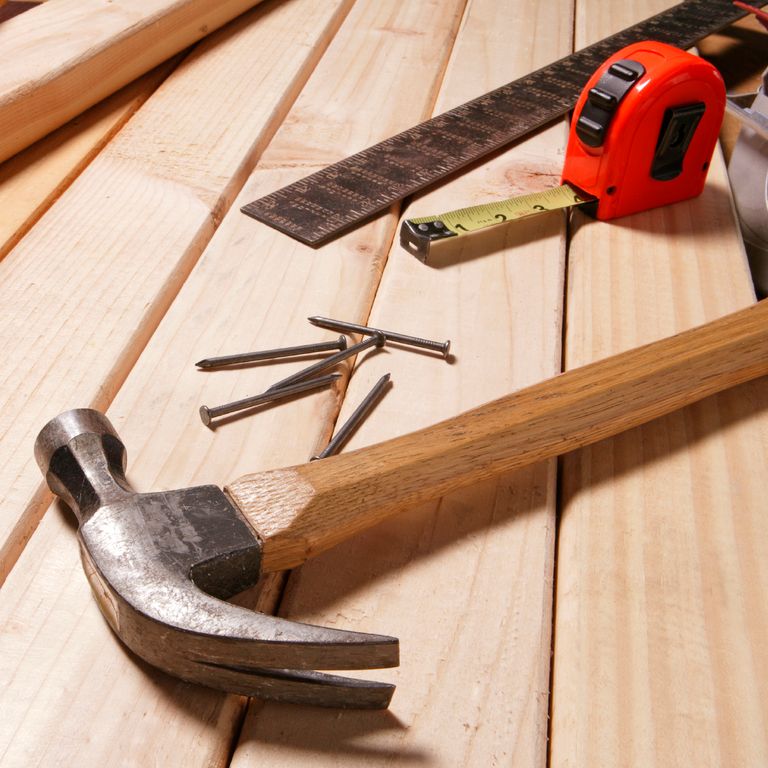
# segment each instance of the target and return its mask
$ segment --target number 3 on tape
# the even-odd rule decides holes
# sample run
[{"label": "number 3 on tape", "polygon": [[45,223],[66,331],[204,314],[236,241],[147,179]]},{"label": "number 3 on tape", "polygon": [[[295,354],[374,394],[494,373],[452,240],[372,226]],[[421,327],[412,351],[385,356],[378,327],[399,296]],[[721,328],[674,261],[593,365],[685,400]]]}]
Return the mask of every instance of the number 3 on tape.
[{"label": "number 3 on tape", "polygon": [[719,72],[705,60],[664,43],[640,42],[624,48],[605,61],[592,76],[579,97],[573,112],[561,186],[546,191],[435,215],[404,220],[399,240],[404,248],[425,261],[433,242],[549,210],[587,203],[587,210],[599,219],[608,220],[694,197],[701,194],[725,109],[725,88]]}]

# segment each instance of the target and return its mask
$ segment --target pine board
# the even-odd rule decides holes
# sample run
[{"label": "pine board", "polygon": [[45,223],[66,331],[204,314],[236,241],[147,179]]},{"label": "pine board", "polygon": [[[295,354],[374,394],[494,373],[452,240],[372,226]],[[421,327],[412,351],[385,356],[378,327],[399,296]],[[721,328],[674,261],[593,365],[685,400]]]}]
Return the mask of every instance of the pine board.
[{"label": "pine board", "polygon": [[[325,6],[309,13],[301,3],[290,2],[259,9],[205,43],[165,83],[0,264],[1,337],[9,362],[3,374],[3,412],[0,427],[4,449],[0,466],[3,491],[0,536],[0,578],[6,574],[51,499],[30,452],[41,425],[62,410],[79,405],[106,406],[122,382],[296,94],[334,30],[338,5]],[[252,78],[238,76],[247,60]]]},{"label": "pine board", "polygon": [[171,60],[117,92],[33,145],[0,164],[0,209],[4,213],[0,222],[0,259],[2,259],[84,169],[153,92],[179,61]]},{"label": "pine board", "polygon": [[[278,374],[266,368],[206,374],[194,370],[195,359],[239,348],[297,342],[314,333],[304,318],[314,309],[363,317],[375,292],[381,260],[370,261],[390,243],[396,220],[387,216],[324,251],[323,258],[241,215],[236,207],[262,186],[278,185],[283,177],[298,176],[326,150],[326,139],[334,136],[339,157],[423,117],[432,107],[434,89],[427,80],[420,96],[402,91],[390,102],[391,81],[380,76],[383,67],[400,76],[418,66],[439,81],[460,16],[461,4],[435,24],[430,4],[366,3],[352,11],[229,216],[224,221],[108,411],[129,446],[129,475],[138,488],[169,487],[201,482],[223,482],[244,471],[303,460],[327,434],[338,404],[332,393],[322,393],[211,432],[201,425],[195,411],[200,402],[215,402],[232,394],[261,389]],[[3,676],[13,681],[4,695],[9,703],[2,733],[6,753],[21,763],[27,758],[98,765],[145,765],[150,755],[166,765],[222,765],[230,747],[241,699],[213,694],[173,681],[136,663],[115,641],[98,614],[81,573],[67,517],[54,508],[46,516],[3,588]],[[82,629],[87,636],[86,648],[70,641]],[[105,691],[113,703],[102,704]],[[291,366],[279,366],[280,376]],[[76,707],[70,692],[77,691]]]},{"label": "pine board", "polygon": [[127,0],[59,0],[54,3],[45,3],[5,22],[0,28],[0,45],[4,58],[0,95],[0,160],[4,160],[224,24],[254,5],[259,0],[226,0],[212,4],[203,0],[144,0],[138,3]]},{"label": "pine board", "polygon": [[[291,711],[277,705],[253,703],[232,765],[241,768],[262,764],[303,765],[310,753],[315,766],[381,766],[419,760],[431,765],[495,765],[544,766],[546,758],[556,462],[550,462],[451,496],[427,507],[410,511],[310,561],[292,574],[280,613],[292,619],[399,636],[402,648],[400,668],[363,675],[395,682],[398,687],[388,714]],[[367,356],[354,370],[337,424],[343,422],[380,376],[391,371],[393,385],[347,447],[361,447],[427,425],[559,371],[565,243],[564,217],[556,214],[437,253],[427,267],[394,243],[369,317],[372,325],[441,340],[451,339],[454,361],[395,347]],[[571,6],[566,1],[542,14],[536,4],[469,2],[434,112],[441,112],[561,56],[570,50]],[[421,215],[556,184],[566,133],[561,124],[414,202],[407,214]],[[508,41],[528,34],[535,44],[511,49]],[[497,18],[510,20],[502,29]]]},{"label": "pine board", "polygon": [[[391,245],[397,218],[388,214],[316,252],[238,214],[237,206],[560,55],[572,29],[571,5],[519,4],[504,10],[486,0],[447,4],[356,1],[328,8],[297,1],[265,4],[256,17],[286,13],[284,25],[261,19],[274,49],[227,31],[160,88],[0,265],[0,290],[9,360],[4,377],[4,524],[21,518],[3,555],[6,571],[20,552],[0,599],[0,762],[4,765],[232,765],[547,764],[547,718],[555,497],[562,497],[551,755],[552,765],[754,765],[765,761],[765,552],[757,487],[766,459],[765,392],[755,383],[569,459],[558,492],[552,463],[451,496],[385,525],[294,572],[282,606],[286,615],[338,626],[399,634],[403,666],[370,675],[399,684],[389,713],[340,713],[252,703],[238,742],[244,700],[204,691],[156,673],[123,650],[106,628],[80,571],[71,513],[56,504],[30,536],[49,499],[31,462],[31,440],[47,417],[72,404],[106,407],[128,444],[129,476],[140,489],[227,482],[241,473],[303,461],[318,449],[385,368],[396,384],[352,441],[352,448],[428,423],[555,372],[560,361],[564,239],[560,217],[541,219],[449,249],[429,268]],[[577,219],[569,274],[566,363],[570,366],[714,317],[752,301],[719,162],[703,200],[609,226]],[[365,357],[348,384],[206,430],[195,416],[197,407],[251,394],[299,366],[289,363],[206,374],[193,370],[194,361],[208,355],[333,337],[303,321],[308,314],[340,316],[454,341],[454,364],[399,349]],[[564,134],[558,126],[412,203],[411,215],[548,186],[558,177]],[[662,8],[659,2],[585,9],[574,21],[580,46]],[[203,64],[220,56],[247,62],[248,82],[234,82],[222,60],[217,80]],[[271,607],[277,580],[268,580],[261,595],[243,596]],[[238,198],[236,193],[280,122],[280,128]],[[200,90],[205,82],[225,106],[218,111]],[[255,109],[254,93],[276,99]],[[267,66],[261,79],[253,70],[255,58]],[[275,50],[293,61],[287,72]]]},{"label": "pine board", "polygon": [[[768,671],[764,651],[768,633],[768,615],[763,598],[768,580],[762,473],[768,459],[768,388],[764,380],[726,393],[563,459],[562,504],[558,543],[551,766],[755,766],[768,762]],[[698,199],[608,224],[578,220],[571,240],[565,361],[570,368],[704,322],[751,303],[754,296],[732,211],[722,158],[718,155],[712,165],[704,194]],[[578,46],[636,20],[625,7],[579,3]],[[631,7],[637,17],[661,10],[665,3],[644,2]]]}]

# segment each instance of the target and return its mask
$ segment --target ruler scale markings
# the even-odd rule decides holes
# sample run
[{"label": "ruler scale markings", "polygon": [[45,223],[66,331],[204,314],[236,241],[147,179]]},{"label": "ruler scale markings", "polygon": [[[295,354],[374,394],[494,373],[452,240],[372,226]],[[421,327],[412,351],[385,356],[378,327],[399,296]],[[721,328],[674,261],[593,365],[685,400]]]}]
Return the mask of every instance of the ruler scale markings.
[{"label": "ruler scale markings", "polygon": [[[634,42],[652,38],[684,49],[690,47],[700,38],[744,16],[746,12],[731,5],[730,0],[687,0],[676,6],[523,77],[392,137],[244,206],[243,212],[309,245],[318,245],[353,225],[494,151],[561,117],[572,107],[585,83],[601,63],[616,51]],[[352,211],[333,198],[333,190],[355,191],[356,210]],[[766,3],[750,0],[749,5],[758,8]]]}]

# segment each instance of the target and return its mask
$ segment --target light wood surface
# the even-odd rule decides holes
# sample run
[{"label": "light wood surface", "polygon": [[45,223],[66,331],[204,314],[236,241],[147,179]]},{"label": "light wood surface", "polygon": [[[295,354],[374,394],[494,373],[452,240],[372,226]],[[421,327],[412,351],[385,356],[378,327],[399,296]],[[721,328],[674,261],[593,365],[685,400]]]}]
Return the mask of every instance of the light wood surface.
[{"label": "light wood surface", "polygon": [[228,0],[212,3],[201,0],[143,0],[139,3],[128,0],[57,0],[14,17],[0,26],[0,48],[3,52],[3,75],[0,93],[0,160],[4,160],[107,96],[256,4],[260,0]]},{"label": "light wood surface", "polygon": [[[106,409],[128,445],[128,477],[141,490],[226,482],[244,473],[300,464],[318,450],[379,376],[391,370],[395,384],[345,448],[345,452],[424,427],[558,373],[563,339],[569,369],[724,315],[752,302],[721,163],[716,161],[703,199],[608,225],[577,218],[569,230],[560,215],[539,218],[444,251],[429,268],[393,245],[398,213],[387,214],[315,251],[239,214],[238,205],[569,52],[575,29],[579,46],[673,3],[653,0],[624,4],[471,0],[435,2],[271,0],[202,44],[142,105],[0,264],[4,372],[0,378],[0,518],[4,583],[0,595],[0,764],[108,766],[503,765],[761,765],[765,761],[765,558],[759,483],[766,463],[765,394],[760,384],[748,385],[576,454],[561,467],[553,459],[450,494],[378,525],[295,569],[284,592],[277,577],[238,601],[301,620],[401,637],[401,667],[364,674],[399,686],[389,712],[316,711],[225,696],[170,679],[136,660],[111,635],[90,594],[77,555],[72,516],[45,491],[31,455],[34,436],[47,419],[65,408],[90,404]],[[204,429],[196,408],[258,392],[305,363],[287,362],[204,373],[193,368],[200,357],[333,338],[304,320],[320,313],[453,341],[453,362],[396,347],[362,357],[343,385]],[[551,186],[559,180],[566,131],[563,122],[411,202],[409,216]],[[118,16],[138,3],[100,3]],[[555,640],[553,688],[549,682],[554,599]],[[74,0],[55,0],[49,7],[72,8]]]},{"label": "light wood surface", "polygon": [[[768,669],[765,664],[768,537],[764,533],[765,504],[762,477],[768,458],[768,389],[764,380],[703,402],[647,426],[568,457],[563,461],[561,518],[558,541],[551,764],[555,766],[755,766],[768,762]],[[702,198],[632,217],[612,227],[578,218],[570,247],[566,364],[569,368],[690,327],[752,303],[754,299],[739,238],[729,208],[729,191],[721,158],[716,157]],[[590,2],[579,4],[577,45],[586,44],[664,4],[648,2],[631,6]]]},{"label": "light wood surface", "polygon": [[[401,667],[365,675],[398,684],[389,713],[296,712],[274,705],[253,702],[232,763],[239,768],[258,764],[359,766],[406,765],[543,765],[546,757],[555,463],[549,462],[450,495],[391,520],[314,559],[292,574],[280,613],[290,618],[358,630],[392,633],[401,639]],[[356,365],[338,422],[342,421],[383,372],[392,372],[393,385],[345,450],[377,442],[429,424],[558,372],[565,242],[563,219],[557,215],[525,223],[520,229],[490,233],[479,250],[449,251],[430,269],[393,244],[369,317],[372,324],[441,340],[452,339],[453,363],[395,346],[368,356]],[[475,2],[468,5],[434,110],[440,112],[561,56],[570,48],[570,3],[557,3],[542,15],[538,4]],[[557,183],[565,130],[561,124],[412,203],[409,215],[544,187]],[[509,46],[510,39],[531,41],[529,46]]]},{"label": "light wood surface", "polygon": [[0,208],[2,215],[0,222],[0,259],[2,259],[94,158],[124,124],[153,92],[179,61],[172,60],[132,83],[43,139],[0,165]]},{"label": "light wood surface", "polygon": [[[103,408],[110,402],[215,229],[219,221],[332,34],[341,5],[326,6],[313,14],[291,2],[260,9],[204,44],[166,82],[0,264],[0,339],[10,361],[5,376],[19,385],[3,390],[2,442],[5,450],[0,458],[0,475],[6,488],[0,520],[0,578],[4,578],[50,500],[27,447],[32,444],[41,424],[63,409],[84,404]],[[248,60],[253,79],[271,86],[259,88],[239,76],[244,58]]]},{"label": "light wood surface", "polygon": [[[387,216],[324,251],[323,258],[241,215],[236,207],[262,190],[362,147],[423,118],[432,107],[434,88],[425,87],[419,98],[405,90],[392,102],[391,82],[379,76],[384,68],[397,78],[418,67],[439,81],[460,17],[460,5],[436,24],[432,6],[387,2],[357,6],[343,24],[242,195],[237,200],[138,361],[108,411],[129,446],[129,475],[137,488],[180,486],[195,482],[220,482],[258,466],[278,466],[304,460],[328,434],[338,397],[324,392],[212,432],[201,426],[195,410],[203,399],[215,402],[233,392],[263,389],[276,375],[274,367],[206,374],[194,369],[194,362],[207,354],[299,342],[320,334],[304,318],[315,312],[362,318],[376,289],[382,257],[397,222]],[[222,764],[231,745],[240,701],[174,682],[135,663],[117,643],[101,620],[81,576],[75,547],[61,547],[64,539],[75,545],[60,510],[50,510],[3,588],[2,627],[15,629],[3,635],[3,675],[14,683],[3,693],[10,703],[0,733],[11,761],[30,755],[39,762],[49,758],[95,765],[145,765],[148,759],[179,766]],[[290,55],[312,55],[311,41],[331,36],[337,14],[314,3],[292,2],[271,6],[290,15],[276,30],[252,24],[250,34],[267,34]],[[246,40],[231,58],[251,61],[258,44]],[[253,119],[242,115],[236,129],[254,135]],[[87,648],[70,642],[70,633],[87,632]],[[300,44],[291,46],[278,30],[299,36]],[[261,44],[263,55],[277,67],[275,52]],[[278,86],[269,70],[260,79]],[[114,700],[109,707],[102,703],[105,690]],[[40,653],[57,663],[39,664]],[[302,364],[286,363],[279,374]],[[107,739],[93,738],[93,733],[114,734]],[[322,25],[315,14],[322,12],[327,20]],[[78,690],[76,706],[68,692]],[[222,109],[229,125],[233,112]]]}]

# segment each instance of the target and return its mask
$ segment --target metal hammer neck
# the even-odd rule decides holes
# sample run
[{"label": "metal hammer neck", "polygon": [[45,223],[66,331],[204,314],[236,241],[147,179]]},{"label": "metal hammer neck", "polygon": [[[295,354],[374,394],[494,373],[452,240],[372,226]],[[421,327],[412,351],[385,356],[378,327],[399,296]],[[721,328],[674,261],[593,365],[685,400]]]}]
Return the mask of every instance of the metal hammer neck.
[{"label": "metal hammer neck", "polygon": [[75,512],[81,525],[100,507],[135,494],[125,477],[126,453],[125,448],[111,424],[101,413],[88,409],[77,409],[49,422],[39,435],[35,444],[35,457],[50,486]]}]

